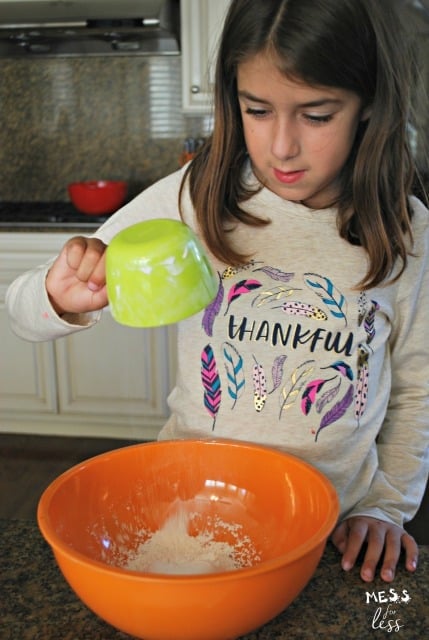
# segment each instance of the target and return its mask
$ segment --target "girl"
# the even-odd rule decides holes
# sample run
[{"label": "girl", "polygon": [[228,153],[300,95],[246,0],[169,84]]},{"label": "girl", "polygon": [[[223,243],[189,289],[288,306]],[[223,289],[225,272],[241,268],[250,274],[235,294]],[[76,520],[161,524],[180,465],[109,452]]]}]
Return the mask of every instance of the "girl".
[{"label": "girl", "polygon": [[204,312],[182,322],[178,328],[179,365],[176,385],[169,398],[171,415],[159,438],[222,437],[249,440],[283,449],[311,462],[329,477],[338,491],[342,514],[332,538],[342,557],[342,568],[349,571],[364,548],[361,577],[371,582],[380,560],[382,580],[392,582],[402,549],[408,571],[416,570],[418,546],[402,527],[417,512],[428,474],[429,288],[429,215],[422,203],[410,194],[414,167],[407,140],[411,79],[410,59],[391,0],[233,0],[223,29],[216,75],[214,132],[194,162],[146,190],[107,221],[92,238],[71,238],[55,261],[21,276],[8,288],[7,305],[15,333],[28,340],[49,340],[94,325],[106,303],[104,249],[118,230],[152,216],[181,218],[200,233],[219,278],[218,296]]}]

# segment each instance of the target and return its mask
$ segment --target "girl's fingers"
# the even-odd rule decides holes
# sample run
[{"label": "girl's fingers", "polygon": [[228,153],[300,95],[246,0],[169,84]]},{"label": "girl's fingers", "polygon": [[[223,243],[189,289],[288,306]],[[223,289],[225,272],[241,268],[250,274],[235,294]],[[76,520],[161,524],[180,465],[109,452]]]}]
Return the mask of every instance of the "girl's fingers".
[{"label": "girl's fingers", "polygon": [[[380,575],[383,580],[390,583],[394,578],[401,550],[401,530],[397,527],[384,522],[375,521],[376,525],[370,531],[368,548],[362,568],[361,575],[362,579],[373,580],[378,563],[383,556],[382,565],[380,571]],[[374,565],[373,559],[377,559]]]},{"label": "girl's fingers", "polygon": [[106,247],[100,240],[94,239],[79,238],[69,241],[67,249],[67,260],[68,264],[75,272],[76,277],[83,282],[87,282],[91,280],[98,288],[104,284],[104,255]]},{"label": "girl's fingers", "polygon": [[367,537],[368,525],[364,519],[356,518],[352,518],[348,520],[348,536],[346,545],[342,559],[342,568],[346,571],[350,570],[355,564],[361,549]]},{"label": "girl's fingers", "polygon": [[403,547],[405,554],[405,565],[408,571],[415,571],[418,560],[418,546],[413,537],[398,526],[384,521],[368,517],[353,517],[340,524],[331,536],[334,544],[342,554],[342,568],[347,571],[354,566],[364,543],[367,545],[360,573],[362,580],[369,583],[374,579],[378,566],[381,562],[380,576],[386,582],[393,581],[400,556]]},{"label": "girl's fingers", "polygon": [[332,542],[341,554],[343,554],[345,550],[347,545],[348,535],[348,527],[347,520],[338,525],[335,529],[331,537]]},{"label": "girl's fingers", "polygon": [[92,291],[97,291],[104,287],[106,283],[105,264],[105,251],[103,253],[95,265],[88,279],[88,286]]},{"label": "girl's fingers", "polygon": [[418,562],[419,551],[418,546],[415,540],[411,535],[406,532],[404,532],[401,539],[402,546],[405,552],[405,566],[408,571],[413,572],[416,570]]}]

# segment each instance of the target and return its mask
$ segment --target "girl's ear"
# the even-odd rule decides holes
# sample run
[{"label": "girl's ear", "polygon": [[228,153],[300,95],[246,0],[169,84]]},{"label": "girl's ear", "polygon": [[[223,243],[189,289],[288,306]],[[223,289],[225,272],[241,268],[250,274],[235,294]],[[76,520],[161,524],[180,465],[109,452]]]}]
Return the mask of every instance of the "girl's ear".
[{"label": "girl's ear", "polygon": [[365,107],[362,112],[361,115],[361,121],[365,121],[369,119],[372,113],[372,106],[370,105],[366,107]]}]

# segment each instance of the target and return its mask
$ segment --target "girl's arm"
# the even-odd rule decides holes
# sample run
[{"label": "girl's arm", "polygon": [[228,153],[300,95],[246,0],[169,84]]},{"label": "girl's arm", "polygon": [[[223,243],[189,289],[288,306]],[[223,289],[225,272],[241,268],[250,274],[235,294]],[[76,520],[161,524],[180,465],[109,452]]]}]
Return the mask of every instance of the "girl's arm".
[{"label": "girl's arm", "polygon": [[6,294],[6,305],[12,330],[21,338],[31,341],[42,341],[55,339],[89,327],[96,323],[100,317],[100,309],[108,303],[105,293],[104,263],[102,259],[98,271],[94,271],[105,247],[120,230],[144,219],[159,217],[167,217],[179,219],[178,192],[183,173],[178,171],[149,187],[107,220],[91,238],[72,239],[66,244],[61,253],[55,260],[22,274],[11,283]]},{"label": "girl's arm", "polygon": [[356,505],[346,522],[342,523],[333,536],[333,540],[343,554],[343,566],[348,569],[353,565],[364,541],[368,545],[361,571],[363,579],[372,579],[378,560],[384,555],[381,572],[382,577],[387,580],[393,579],[401,548],[405,550],[406,567],[411,571],[415,569],[417,558],[417,547],[412,537],[403,530],[403,523],[412,519],[419,507],[426,487],[429,465],[429,228],[429,212],[413,198],[415,209],[415,239],[414,256],[409,257],[409,265],[401,278],[390,343],[391,369],[392,373],[390,401],[384,422],[377,440],[378,468],[367,496]]},{"label": "girl's arm", "polygon": [[29,341],[44,341],[51,340],[65,336],[75,331],[79,331],[95,324],[100,316],[100,312],[65,313],[58,313],[54,303],[50,298],[45,284],[52,262],[38,267],[19,276],[12,282],[6,293],[6,307],[8,311],[10,325],[13,331],[17,336]]}]

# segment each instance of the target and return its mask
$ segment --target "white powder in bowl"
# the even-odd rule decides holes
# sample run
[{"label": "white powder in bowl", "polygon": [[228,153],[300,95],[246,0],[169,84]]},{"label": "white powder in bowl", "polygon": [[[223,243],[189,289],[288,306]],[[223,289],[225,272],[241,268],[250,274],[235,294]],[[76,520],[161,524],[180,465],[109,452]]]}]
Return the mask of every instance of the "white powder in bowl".
[{"label": "white powder in bowl", "polygon": [[[136,551],[129,555],[123,566],[133,571],[170,574],[193,574],[212,573],[237,569],[252,565],[260,560],[251,540],[242,534],[242,526],[235,524],[224,523],[217,517],[210,528],[211,532],[204,531],[194,535],[188,534],[188,524],[193,518],[197,518],[198,514],[192,515],[180,510],[175,514],[167,519],[163,527],[150,535],[144,542],[140,543]],[[234,539],[233,545],[228,542],[214,539],[213,529],[227,531]]]}]

